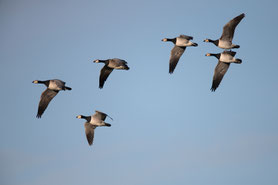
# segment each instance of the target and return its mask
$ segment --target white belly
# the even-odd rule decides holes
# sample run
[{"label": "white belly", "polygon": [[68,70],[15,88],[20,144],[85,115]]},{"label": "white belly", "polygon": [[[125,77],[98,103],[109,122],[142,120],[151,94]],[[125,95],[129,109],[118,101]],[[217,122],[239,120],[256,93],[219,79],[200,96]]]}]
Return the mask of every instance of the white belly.
[{"label": "white belly", "polygon": [[223,52],[220,56],[220,59],[219,60],[223,62],[232,62],[236,59],[234,57],[228,54],[223,54]]},{"label": "white belly", "polygon": [[92,116],[90,123],[91,124],[97,126],[104,126],[105,125],[104,121],[100,120],[101,119],[97,119],[93,117]]},{"label": "white belly", "polygon": [[178,37],[176,40],[176,44],[174,45],[180,46],[184,46],[182,47],[188,46],[188,40],[181,38]]},{"label": "white belly", "polygon": [[219,40],[218,47],[220,48],[227,49],[231,49],[232,45],[232,43],[228,41],[225,41]]},{"label": "white belly", "polygon": [[63,82],[55,80],[50,80],[49,87],[48,88],[52,90],[62,90],[63,86],[64,86]]}]

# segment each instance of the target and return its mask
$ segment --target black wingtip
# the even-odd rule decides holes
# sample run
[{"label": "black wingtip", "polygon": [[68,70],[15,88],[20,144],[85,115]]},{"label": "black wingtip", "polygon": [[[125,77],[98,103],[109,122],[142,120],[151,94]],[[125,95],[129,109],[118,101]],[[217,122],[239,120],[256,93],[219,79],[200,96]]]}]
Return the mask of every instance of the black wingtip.
[{"label": "black wingtip", "polygon": [[173,74],[175,69],[170,65],[169,68],[169,74]]},{"label": "black wingtip", "polygon": [[211,89],[211,92],[215,92],[217,88],[218,87],[211,87],[210,91]]},{"label": "black wingtip", "polygon": [[36,118],[40,119],[42,115],[38,114],[37,113]]}]

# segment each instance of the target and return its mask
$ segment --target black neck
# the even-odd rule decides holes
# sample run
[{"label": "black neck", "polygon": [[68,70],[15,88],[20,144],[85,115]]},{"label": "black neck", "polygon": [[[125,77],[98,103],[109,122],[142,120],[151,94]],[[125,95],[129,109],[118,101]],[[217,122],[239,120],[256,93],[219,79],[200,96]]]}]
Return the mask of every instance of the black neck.
[{"label": "black neck", "polygon": [[107,63],[108,60],[99,60],[99,63]]},{"label": "black neck", "polygon": [[217,58],[218,59],[219,59],[221,54],[219,52],[218,54],[210,53],[210,56],[213,56]]},{"label": "black neck", "polygon": [[176,42],[176,38],[171,38],[173,39],[167,38],[166,37],[166,41],[170,41],[174,43],[175,45]]},{"label": "black neck", "polygon": [[214,40],[208,39],[208,41],[216,45],[217,46],[218,46],[219,40]]},{"label": "black neck", "polygon": [[90,122],[91,120],[91,116],[87,116],[81,115],[81,118],[87,120],[87,122]]},{"label": "black neck", "polygon": [[45,84],[48,88],[50,80],[40,81],[38,79],[38,83],[43,84]]}]

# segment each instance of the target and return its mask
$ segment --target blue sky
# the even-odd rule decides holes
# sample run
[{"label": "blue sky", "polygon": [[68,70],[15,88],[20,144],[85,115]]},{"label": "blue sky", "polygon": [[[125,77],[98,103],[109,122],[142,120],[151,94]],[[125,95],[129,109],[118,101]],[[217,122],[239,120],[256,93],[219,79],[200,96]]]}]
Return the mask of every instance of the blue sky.
[{"label": "blue sky", "polygon": [[[0,0],[0,58],[2,67],[0,69],[1,96],[0,153],[0,183],[8,185],[62,185],[88,184],[107,185],[170,185],[186,184],[191,185],[275,185],[278,180],[278,119],[277,48],[278,18],[277,1],[199,1],[151,1],[147,0],[135,1],[122,0],[116,1],[95,0],[71,1]],[[204,57],[207,52],[216,53],[223,51],[210,43],[202,42],[207,38],[216,39],[220,37],[223,25],[242,12],[247,15],[237,27],[233,42],[240,45],[236,57],[242,59],[243,63],[239,65],[232,64],[216,92],[210,92],[213,72],[218,60],[213,57]],[[74,90],[59,93],[50,104],[40,120],[35,117],[40,96],[45,86],[32,84],[32,80],[46,80],[55,78],[63,80]],[[107,120],[113,126],[109,128],[97,128],[93,147],[89,147],[85,137],[83,121],[75,118],[79,114],[90,115],[99,109],[113,117],[115,121]],[[172,38],[182,34],[191,35],[200,46],[188,49],[181,58],[173,75],[168,73],[170,51],[173,47],[172,43],[165,43],[160,40],[166,37]],[[98,89],[99,72],[104,65],[91,62],[96,59],[106,59],[115,57],[127,60],[130,71],[113,71],[102,90]]]}]

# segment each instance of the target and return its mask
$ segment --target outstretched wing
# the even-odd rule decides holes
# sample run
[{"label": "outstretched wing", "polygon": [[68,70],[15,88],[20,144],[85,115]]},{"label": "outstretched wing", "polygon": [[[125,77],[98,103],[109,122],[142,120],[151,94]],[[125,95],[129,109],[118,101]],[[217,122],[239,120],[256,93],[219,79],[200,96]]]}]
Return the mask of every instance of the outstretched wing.
[{"label": "outstretched wing", "polygon": [[84,124],[86,137],[89,145],[92,145],[93,144],[94,134],[94,129],[97,127],[87,122]]},{"label": "outstretched wing", "polygon": [[192,40],[194,38],[192,36],[182,35],[178,36],[181,38],[183,38],[188,40]]},{"label": "outstretched wing", "polygon": [[169,73],[171,74],[173,73],[178,62],[180,58],[184,52],[186,48],[187,47],[183,47],[175,46],[174,47],[171,51],[171,53],[169,65]]},{"label": "outstretched wing", "polygon": [[36,117],[38,118],[42,118],[41,117],[51,100],[57,95],[59,91],[53,90],[51,90],[47,88],[41,95],[40,101],[39,103],[38,112]]},{"label": "outstretched wing", "polygon": [[95,112],[97,112],[92,116],[96,119],[98,119],[103,121],[107,118],[105,117],[109,117],[112,121],[114,119],[112,118],[108,115],[107,114],[96,110]]},{"label": "outstretched wing", "polygon": [[105,65],[101,70],[100,74],[99,83],[99,88],[102,89],[104,85],[105,82],[110,74],[113,70],[113,69],[108,67]]},{"label": "outstretched wing", "polygon": [[232,42],[233,36],[234,36],[234,32],[236,27],[245,16],[244,12],[243,14],[240,15],[229,21],[223,28],[222,36],[221,36],[220,40],[224,40]]},{"label": "outstretched wing", "polygon": [[230,65],[230,63],[226,63],[219,61],[218,62],[218,63],[216,67],[215,67],[212,86],[211,89],[211,91],[215,91],[218,87],[224,76],[228,69]]}]

